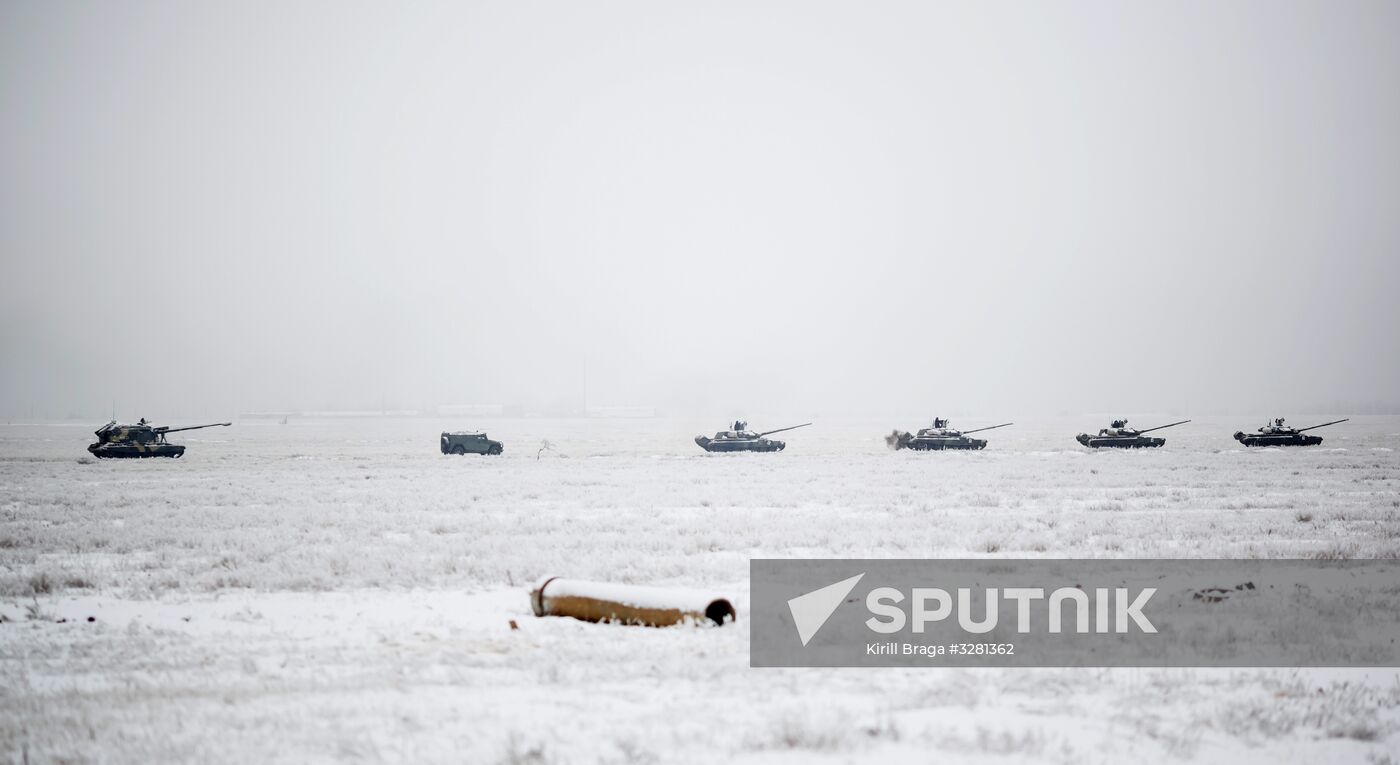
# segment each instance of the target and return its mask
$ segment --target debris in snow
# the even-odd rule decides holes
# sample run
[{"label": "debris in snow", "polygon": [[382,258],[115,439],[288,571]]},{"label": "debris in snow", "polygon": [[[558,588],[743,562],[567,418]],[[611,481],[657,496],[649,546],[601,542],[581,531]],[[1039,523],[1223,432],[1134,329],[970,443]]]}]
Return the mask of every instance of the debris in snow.
[{"label": "debris in snow", "polygon": [[685,623],[700,624],[709,621],[721,626],[737,619],[736,611],[728,599],[692,590],[661,588],[570,580],[550,577],[542,580],[530,594],[532,609],[537,616],[567,616],[590,622],[615,622],[631,625],[662,627]]},{"label": "debris in snow", "polygon": [[1251,582],[1245,582],[1231,589],[1219,588],[1206,588],[1193,593],[1193,599],[1203,601],[1209,603],[1217,603],[1225,601],[1235,592],[1239,591],[1254,590],[1256,586]]}]

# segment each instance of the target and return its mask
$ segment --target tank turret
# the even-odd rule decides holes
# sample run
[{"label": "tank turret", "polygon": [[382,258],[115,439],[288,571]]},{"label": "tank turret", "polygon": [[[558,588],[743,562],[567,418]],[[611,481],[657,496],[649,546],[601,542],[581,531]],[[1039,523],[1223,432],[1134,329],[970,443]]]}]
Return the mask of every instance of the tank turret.
[{"label": "tank turret", "polygon": [[135,425],[122,425],[113,420],[95,431],[98,441],[87,448],[89,452],[98,458],[112,458],[181,457],[185,451],[185,445],[167,443],[166,436],[170,433],[219,426],[231,426],[229,422],[180,427],[152,426],[143,418]]}]

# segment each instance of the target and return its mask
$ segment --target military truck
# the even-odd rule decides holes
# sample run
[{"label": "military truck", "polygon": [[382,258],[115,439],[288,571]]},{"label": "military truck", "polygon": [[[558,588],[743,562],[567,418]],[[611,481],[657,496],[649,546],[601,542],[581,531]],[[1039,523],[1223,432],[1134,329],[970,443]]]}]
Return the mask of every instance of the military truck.
[{"label": "military truck", "polygon": [[445,432],[441,433],[440,446],[442,454],[464,455],[470,453],[488,455],[500,455],[503,451],[503,446],[501,442],[489,439],[486,433],[482,432],[458,431],[460,432]]}]

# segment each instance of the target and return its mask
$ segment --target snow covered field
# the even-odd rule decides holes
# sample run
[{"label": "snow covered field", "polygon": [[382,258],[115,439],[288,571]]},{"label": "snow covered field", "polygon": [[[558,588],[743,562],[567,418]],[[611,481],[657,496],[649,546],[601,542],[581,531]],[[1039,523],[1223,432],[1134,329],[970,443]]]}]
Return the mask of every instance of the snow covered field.
[{"label": "snow covered field", "polygon": [[[971,453],[890,453],[881,437],[921,423],[826,421],[788,434],[783,454],[707,455],[690,440],[724,423],[665,420],[495,420],[478,423],[507,445],[502,458],[438,455],[437,432],[466,424],[423,419],[251,420],[171,437],[190,448],[182,460],[95,461],[83,450],[98,423],[0,426],[0,755],[15,761],[279,761],[388,760],[479,762],[833,761],[1118,762],[1125,760],[1400,762],[1400,674],[1395,671],[1193,670],[758,670],[747,668],[748,559],[756,557],[1395,557],[1400,554],[1400,417],[1365,417],[1323,430],[1324,446],[1291,450],[1242,448],[1229,435],[1260,424],[1243,418],[1205,418],[1164,432],[1165,449],[1090,453],[1071,438],[1108,418],[1049,419],[988,432],[989,449]],[[702,588],[729,595],[740,611],[736,628],[647,630],[532,617],[525,592],[543,575]],[[1140,428],[1180,418],[1137,416]]]}]

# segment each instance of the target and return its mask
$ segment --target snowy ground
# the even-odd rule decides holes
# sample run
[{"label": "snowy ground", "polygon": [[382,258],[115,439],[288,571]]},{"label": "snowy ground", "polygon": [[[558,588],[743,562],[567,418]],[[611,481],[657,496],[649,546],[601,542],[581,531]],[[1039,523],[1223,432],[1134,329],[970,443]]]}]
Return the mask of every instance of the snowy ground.
[{"label": "snowy ground", "polygon": [[[175,437],[191,449],[184,460],[96,461],[85,459],[92,425],[0,425],[0,756],[15,762],[283,761],[396,760],[474,762],[832,761],[1115,762],[1123,761],[1400,762],[1400,674],[1395,671],[1193,670],[755,670],[747,667],[747,561],[754,557],[1397,557],[1400,553],[1400,418],[1374,417],[1326,429],[1322,448],[1245,450],[1229,434],[1257,423],[1215,417],[1165,431],[1167,448],[1134,452],[1088,452],[1072,441],[1073,433],[1102,425],[1093,417],[1030,423],[987,433],[992,445],[980,453],[889,453],[881,436],[917,422],[825,422],[788,434],[789,449],[775,455],[705,455],[690,439],[718,422],[501,420],[482,423],[508,448],[503,457],[442,457],[436,450],[441,423],[428,419],[250,421]],[[601,580],[701,587],[729,595],[741,612],[738,628],[653,630],[534,618],[525,595],[530,581],[554,574]]]}]

